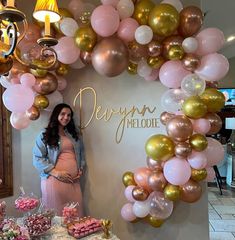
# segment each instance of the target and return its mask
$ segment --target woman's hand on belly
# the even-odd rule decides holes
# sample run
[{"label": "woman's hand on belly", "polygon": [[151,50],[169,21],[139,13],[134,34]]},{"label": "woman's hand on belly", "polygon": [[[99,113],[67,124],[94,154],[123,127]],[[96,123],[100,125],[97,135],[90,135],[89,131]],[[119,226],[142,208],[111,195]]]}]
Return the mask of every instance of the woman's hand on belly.
[{"label": "woman's hand on belly", "polygon": [[73,180],[71,176],[68,172],[54,169],[50,172],[50,175],[54,177],[60,181],[67,183],[73,183]]},{"label": "woman's hand on belly", "polygon": [[84,172],[80,169],[78,169],[78,171],[77,175],[73,178],[73,182],[76,182],[74,181],[79,180],[83,173]]}]

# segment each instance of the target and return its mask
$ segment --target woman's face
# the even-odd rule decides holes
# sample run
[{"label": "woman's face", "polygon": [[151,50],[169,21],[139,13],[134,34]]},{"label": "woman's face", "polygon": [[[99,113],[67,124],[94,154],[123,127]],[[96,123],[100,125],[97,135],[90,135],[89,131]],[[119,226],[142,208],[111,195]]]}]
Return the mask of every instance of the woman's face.
[{"label": "woman's face", "polygon": [[63,108],[58,116],[58,120],[60,125],[64,127],[70,122],[71,118],[71,110],[68,108]]}]

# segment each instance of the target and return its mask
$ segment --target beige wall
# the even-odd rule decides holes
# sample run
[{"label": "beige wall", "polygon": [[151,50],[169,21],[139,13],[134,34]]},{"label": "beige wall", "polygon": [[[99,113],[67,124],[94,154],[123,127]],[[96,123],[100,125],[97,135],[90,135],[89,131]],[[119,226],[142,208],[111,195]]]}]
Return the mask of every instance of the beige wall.
[{"label": "beige wall", "polygon": [[[164,132],[164,128],[144,128],[126,129],[120,144],[116,144],[115,139],[115,133],[121,117],[115,116],[109,122],[99,121],[94,119],[91,123],[84,131],[84,135],[88,168],[85,185],[84,199],[87,213],[98,218],[108,218],[112,220],[114,224],[114,232],[123,240],[145,240],[164,239],[187,240],[208,240],[208,222],[207,193],[205,187],[203,197],[196,204],[185,204],[181,202],[177,203],[173,214],[160,229],[155,229],[143,223],[132,224],[124,222],[120,215],[120,210],[122,206],[126,201],[123,195],[124,187],[121,180],[122,174],[126,171],[134,171],[137,167],[146,166],[144,146],[147,138],[152,134]],[[148,115],[148,117],[158,117],[162,111],[160,104],[160,96],[166,89],[158,82],[147,83],[142,79],[125,73],[115,78],[107,78],[100,76],[91,68],[88,67],[78,71],[71,71],[67,78],[68,82],[68,86],[64,94],[65,102],[72,104],[74,98],[79,89],[88,86],[93,87],[97,93],[97,104],[109,108],[125,107],[129,108],[133,106],[142,107],[144,104],[150,107],[157,107],[156,116]],[[23,185],[27,192],[33,192],[40,197],[40,181],[37,173],[32,165],[32,155],[31,153],[35,138],[38,133],[45,125],[48,115],[45,112],[38,121],[33,122],[29,128],[21,131],[13,130],[13,150],[14,172],[14,196],[6,199],[8,203],[8,215],[14,215],[18,214],[13,207],[10,207],[19,193],[19,187]],[[86,104],[83,109],[83,114],[84,118],[88,118],[93,104],[93,99],[87,96],[85,100]],[[63,0],[64,7],[68,2]],[[26,1],[32,5],[31,1]]]}]

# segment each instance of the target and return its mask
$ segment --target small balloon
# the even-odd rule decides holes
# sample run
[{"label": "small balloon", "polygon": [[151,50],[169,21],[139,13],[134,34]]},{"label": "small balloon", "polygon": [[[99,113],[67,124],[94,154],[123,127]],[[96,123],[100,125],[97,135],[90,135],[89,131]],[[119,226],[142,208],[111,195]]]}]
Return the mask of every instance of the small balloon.
[{"label": "small balloon", "polygon": [[91,57],[92,53],[91,52],[85,51],[81,51],[80,54],[80,58],[83,64],[88,65],[92,63],[92,55]]},{"label": "small balloon", "polygon": [[160,118],[160,120],[163,125],[166,125],[169,120],[175,116],[175,114],[171,113],[164,111],[166,112],[161,113]]},{"label": "small balloon", "polygon": [[154,69],[160,69],[160,67],[164,64],[165,60],[162,56],[150,56],[149,58],[148,56],[147,63],[148,65]]},{"label": "small balloon", "polygon": [[126,187],[132,185],[136,185],[134,178],[134,173],[130,172],[125,172],[122,177],[122,181],[125,187],[126,185]]},{"label": "small balloon", "polygon": [[41,69],[37,68],[35,69],[30,69],[30,72],[36,77],[45,77],[48,71],[46,70]]},{"label": "small balloon", "polygon": [[130,61],[129,61],[127,69],[128,73],[133,75],[137,74],[137,70],[138,64],[134,63]]},{"label": "small balloon", "polygon": [[148,157],[147,156],[146,163],[147,161],[147,166],[152,170],[156,170],[156,171],[160,170],[161,171],[162,170],[161,161],[154,160]]},{"label": "small balloon", "polygon": [[164,189],[164,194],[165,198],[166,198],[171,201],[175,201],[179,200],[180,196],[180,190],[179,186],[175,186],[175,185],[168,184]]},{"label": "small balloon", "polygon": [[179,142],[181,143],[176,143],[175,148],[175,153],[176,157],[181,158],[185,158],[183,159],[187,158],[187,157],[192,151],[192,149],[189,143],[187,142]]},{"label": "small balloon", "polygon": [[156,218],[150,215],[149,215],[145,218],[148,223],[152,226],[156,228],[157,228],[161,227],[164,222],[164,220]]},{"label": "small balloon", "polygon": [[152,57],[155,57],[161,55],[162,51],[162,44],[159,42],[155,40],[153,40],[149,43],[148,44],[148,55]]},{"label": "small balloon", "polygon": [[36,82],[33,88],[37,93],[45,95],[45,94],[49,94],[53,92],[57,89],[58,85],[58,82],[56,76],[50,73],[49,73],[44,77],[40,77],[36,78]]},{"label": "small balloon", "polygon": [[210,125],[210,130],[206,133],[209,135],[215,134],[219,132],[222,127],[222,121],[220,117],[220,116],[215,113],[207,113],[205,116],[205,118],[209,121]]},{"label": "small balloon", "polygon": [[197,55],[190,53],[189,53],[185,55],[184,56],[182,60],[182,63],[185,69],[186,69],[192,72],[199,67],[200,63],[200,59]]},{"label": "small balloon", "polygon": [[206,149],[208,144],[207,140],[205,136],[200,134],[195,134],[191,136],[189,140],[189,142],[191,146],[195,151],[199,151],[199,152],[204,150]]},{"label": "small balloon", "polygon": [[[182,46],[171,46],[168,51],[167,54],[167,59],[172,60],[179,60],[183,59],[184,55],[184,50]],[[187,70],[189,70],[188,68]]]},{"label": "small balloon", "polygon": [[60,63],[58,68],[56,70],[56,74],[59,75],[63,76],[67,74],[68,74],[69,67],[68,66],[68,65],[61,63]]},{"label": "small balloon", "polygon": [[180,199],[185,202],[190,203],[192,203],[198,201],[200,198],[202,193],[202,189],[200,185],[196,182],[190,179],[189,181],[180,187],[181,188],[181,192]]},{"label": "small balloon", "polygon": [[162,171],[157,170],[159,171],[154,171],[149,175],[148,180],[148,184],[150,188],[154,191],[158,191],[162,192],[164,189],[167,183],[167,182],[162,172]]},{"label": "small balloon", "polygon": [[207,175],[207,172],[205,168],[201,169],[192,169],[191,172],[191,179],[198,182],[198,181],[202,181],[202,180],[206,179]]},{"label": "small balloon", "polygon": [[137,201],[144,201],[148,198],[149,194],[148,191],[141,187],[137,186],[133,188],[132,193],[133,198]]},{"label": "small balloon", "polygon": [[48,107],[49,106],[49,102],[47,97],[43,95],[38,95],[36,96],[35,97],[34,102],[34,106],[39,109],[44,109]]},{"label": "small balloon", "polygon": [[37,120],[40,116],[40,112],[39,110],[36,106],[32,106],[31,108],[26,111],[26,114],[29,119],[35,121],[33,120]]}]

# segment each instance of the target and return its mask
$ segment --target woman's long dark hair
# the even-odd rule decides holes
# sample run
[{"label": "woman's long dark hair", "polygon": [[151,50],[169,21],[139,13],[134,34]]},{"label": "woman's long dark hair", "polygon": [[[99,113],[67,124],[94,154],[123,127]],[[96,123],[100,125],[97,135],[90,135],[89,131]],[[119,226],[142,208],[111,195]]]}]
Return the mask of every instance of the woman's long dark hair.
[{"label": "woman's long dark hair", "polygon": [[58,117],[60,113],[63,108],[69,108],[71,112],[71,119],[70,121],[65,128],[77,142],[78,138],[79,140],[79,133],[76,128],[75,125],[73,118],[73,112],[72,108],[68,105],[64,103],[63,103],[56,105],[50,117],[48,125],[46,128],[46,130],[43,134],[43,141],[47,144],[52,147],[58,147],[59,137],[59,124]]}]

